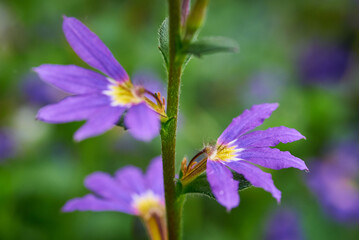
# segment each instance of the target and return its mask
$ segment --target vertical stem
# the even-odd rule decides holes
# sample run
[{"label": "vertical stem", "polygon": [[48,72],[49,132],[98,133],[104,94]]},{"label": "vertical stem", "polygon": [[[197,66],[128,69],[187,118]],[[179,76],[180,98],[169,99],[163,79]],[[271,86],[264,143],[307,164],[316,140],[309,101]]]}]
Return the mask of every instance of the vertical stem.
[{"label": "vertical stem", "polygon": [[175,179],[175,161],[176,139],[176,134],[178,113],[180,89],[180,83],[183,61],[181,56],[179,60],[180,52],[180,25],[181,17],[180,12],[181,0],[168,0],[169,6],[169,51],[168,84],[167,109],[167,114],[170,120],[161,130],[162,157],[163,159],[163,172],[165,192],[166,209],[168,232],[169,240],[176,240],[180,239],[181,223],[180,214],[181,216],[182,201],[177,201]]}]

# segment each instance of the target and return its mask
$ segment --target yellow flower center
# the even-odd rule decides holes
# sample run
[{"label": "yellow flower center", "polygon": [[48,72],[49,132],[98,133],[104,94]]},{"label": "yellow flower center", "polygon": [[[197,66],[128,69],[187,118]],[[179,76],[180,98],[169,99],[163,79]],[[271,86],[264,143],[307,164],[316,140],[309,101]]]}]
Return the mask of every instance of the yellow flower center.
[{"label": "yellow flower center", "polygon": [[142,87],[138,87],[133,85],[130,80],[125,81],[121,83],[119,83],[111,79],[109,79],[111,83],[112,84],[108,86],[108,90],[103,91],[104,94],[109,96],[111,99],[111,105],[114,106],[128,106],[133,104],[137,104],[144,101],[144,96],[143,98],[144,90]]},{"label": "yellow flower center", "polygon": [[235,145],[236,139],[228,144],[218,144],[218,142],[215,146],[211,146],[206,148],[206,152],[208,156],[209,159],[213,161],[225,161],[223,162],[240,160],[239,155],[240,152],[244,150],[243,148],[239,148],[237,147],[239,146]]},{"label": "yellow flower center", "polygon": [[139,216],[144,217],[142,218],[147,219],[151,218],[151,216],[155,215],[160,216],[164,216],[165,210],[164,206],[161,200],[160,196],[157,195],[152,192],[154,191],[149,190],[148,191],[140,195],[135,194],[132,198],[133,198],[132,206],[133,206]]},{"label": "yellow flower center", "polygon": [[162,240],[160,239],[167,240],[167,234],[165,216],[165,209],[164,205],[161,200],[161,197],[155,194],[150,190],[140,195],[136,194],[132,196],[133,202],[132,200],[132,205],[135,210],[137,215],[141,217],[147,229],[151,239]]}]

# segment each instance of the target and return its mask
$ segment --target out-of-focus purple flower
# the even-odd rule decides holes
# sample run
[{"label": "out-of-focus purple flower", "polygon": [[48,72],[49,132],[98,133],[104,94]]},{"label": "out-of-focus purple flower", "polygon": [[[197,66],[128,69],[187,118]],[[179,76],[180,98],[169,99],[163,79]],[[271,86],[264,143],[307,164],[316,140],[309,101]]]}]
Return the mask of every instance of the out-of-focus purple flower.
[{"label": "out-of-focus purple flower", "polygon": [[[73,65],[62,65],[44,64],[34,69],[43,80],[61,89],[66,92],[74,95],[63,100],[59,103],[47,106],[39,110],[37,118],[43,121],[53,123],[63,123],[67,122],[88,120],[75,134],[75,139],[79,141],[84,139],[102,134],[113,127],[119,120],[121,115],[127,110],[124,122],[132,135],[139,140],[148,141],[158,135],[160,127],[160,117],[166,117],[164,110],[165,109],[164,102],[153,93],[142,86],[133,84],[130,80],[126,72],[114,57],[110,51],[99,38],[77,19],[70,17],[64,17],[63,26],[63,30],[70,45],[80,58],[92,67],[97,69],[105,74],[105,76],[91,70],[86,69]],[[153,102],[149,97],[156,99]]]},{"label": "out-of-focus purple flower", "polygon": [[246,103],[251,105],[254,104],[258,104],[263,102],[276,101],[280,100],[282,94],[284,90],[285,82],[283,73],[278,72],[274,70],[265,70],[254,74],[250,78],[244,86],[241,86],[239,97],[240,97],[240,101],[244,101]]},{"label": "out-of-focus purple flower", "polygon": [[339,221],[348,222],[359,222],[359,187],[357,182],[359,169],[359,149],[357,144],[353,143],[348,143],[334,150],[325,161],[314,161],[311,165],[311,173],[308,177],[308,183],[312,190],[324,207],[327,212]]},{"label": "out-of-focus purple flower", "polygon": [[15,151],[15,139],[7,129],[0,129],[0,162],[7,159],[12,157],[14,155]]},{"label": "out-of-focus purple flower", "polygon": [[267,227],[265,233],[264,239],[269,240],[302,240],[304,239],[300,223],[297,214],[293,211],[289,209],[280,209],[272,214],[268,220]]},{"label": "out-of-focus purple flower", "polygon": [[135,140],[135,139],[128,135],[124,135],[119,138],[115,138],[117,139],[113,142],[113,149],[122,153],[134,153],[138,152],[139,146],[139,142]]},{"label": "out-of-focus purple flower", "polygon": [[350,51],[346,47],[331,43],[323,42],[315,42],[304,49],[300,56],[299,61],[299,70],[304,83],[322,83],[327,84],[339,82],[343,77],[347,71],[350,63]]},{"label": "out-of-focus purple flower", "polygon": [[297,131],[283,126],[272,128],[266,130],[247,133],[263,123],[279,105],[276,103],[264,103],[266,104],[255,105],[249,110],[245,110],[241,115],[233,119],[232,123],[227,127],[217,140],[216,145],[205,147],[205,151],[208,157],[207,162],[207,178],[213,192],[218,202],[224,206],[229,210],[239,204],[238,186],[238,182],[234,180],[230,168],[238,173],[243,175],[253,186],[262,188],[272,194],[275,199],[279,202],[281,198],[281,193],[275,186],[272,179],[271,174],[264,172],[253,164],[273,169],[279,169],[292,167],[307,171],[307,167],[302,160],[293,156],[288,152],[283,152],[277,149],[269,147],[276,146],[279,142],[287,143],[306,138]]},{"label": "out-of-focus purple flower", "polygon": [[44,83],[40,81],[39,80],[38,76],[32,74],[24,77],[24,79],[22,83],[22,92],[25,97],[25,100],[32,104],[37,105],[43,106],[44,105],[53,103],[60,100],[66,96],[67,94]]},{"label": "out-of-focus purple flower", "polygon": [[165,234],[165,205],[162,169],[162,162],[161,157],[157,157],[152,160],[147,172],[144,175],[139,168],[132,166],[128,166],[118,170],[113,177],[105,172],[96,172],[88,176],[85,180],[85,186],[95,194],[89,194],[83,197],[69,200],[61,210],[65,212],[80,211],[116,211],[138,216],[144,221],[149,231],[153,230],[154,226],[157,226],[160,233]]},{"label": "out-of-focus purple flower", "polygon": [[[132,166],[128,166],[118,170],[115,174],[115,177],[103,172],[95,172],[86,177],[84,184],[90,190],[94,192],[94,194],[89,194],[81,198],[76,198],[71,200],[66,203],[62,210],[65,212],[78,211],[118,211],[133,215],[145,215],[150,214],[153,210],[157,210],[157,208],[162,211],[164,207],[164,190],[162,178],[162,165],[161,158],[159,157],[153,159],[145,176],[139,168]],[[149,200],[155,209],[142,209],[143,206],[138,205],[138,199],[144,198],[142,200]]]}]

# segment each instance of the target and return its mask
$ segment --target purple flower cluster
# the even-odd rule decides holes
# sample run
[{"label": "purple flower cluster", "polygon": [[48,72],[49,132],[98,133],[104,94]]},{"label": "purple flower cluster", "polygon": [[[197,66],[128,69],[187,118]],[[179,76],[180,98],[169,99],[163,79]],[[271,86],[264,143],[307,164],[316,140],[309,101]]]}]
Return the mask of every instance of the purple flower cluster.
[{"label": "purple flower cluster", "polygon": [[[67,40],[79,57],[90,66],[98,70],[103,74],[73,65],[64,65],[44,64],[34,69],[41,79],[71,95],[57,103],[46,106],[39,110],[37,118],[43,121],[53,123],[62,123],[87,120],[85,124],[76,132],[74,138],[78,141],[104,133],[118,123],[122,118],[125,126],[136,139],[148,141],[160,133],[161,121],[165,123],[168,119],[166,114],[165,101],[161,97],[164,93],[163,87],[151,80],[148,74],[135,74],[133,83],[123,67],[119,64],[110,51],[99,38],[77,19],[70,17],[64,17],[63,30]],[[302,170],[308,169],[303,161],[287,152],[282,152],[274,148],[278,143],[287,143],[306,138],[296,130],[281,126],[261,131],[249,132],[263,123],[279,105],[275,103],[266,103],[253,106],[250,110],[246,110],[228,126],[213,145],[206,146],[200,153],[206,155],[198,172],[200,174],[206,170],[208,182],[216,199],[229,210],[239,204],[238,183],[234,178],[230,169],[244,176],[253,186],[262,188],[272,194],[279,203],[282,193],[275,187],[271,175],[261,170],[256,164],[266,168],[277,169],[293,167]],[[114,177],[102,172],[96,172],[88,176],[85,180],[85,186],[94,193],[82,197],[73,199],[67,202],[63,208],[63,212],[80,211],[117,211],[138,216],[143,220],[152,239],[167,239],[165,203],[162,163],[161,156],[153,159],[146,173],[142,174],[141,170],[133,166],[127,166],[117,171]],[[189,8],[189,1],[183,1],[183,7],[186,11],[182,17],[184,22]],[[192,165],[186,169],[191,169]]]},{"label": "purple flower cluster", "polygon": [[[47,122],[54,123],[63,123],[67,122],[88,120],[75,134],[75,139],[78,141],[101,134],[112,128],[119,120],[122,114],[127,111],[124,121],[126,126],[134,137],[140,140],[149,141],[159,133],[160,125],[160,118],[165,117],[164,108],[164,104],[159,97],[146,89],[142,86],[133,84],[123,67],[118,63],[110,51],[99,38],[77,19],[69,17],[64,17],[63,26],[63,30],[67,40],[73,49],[81,59],[89,65],[105,74],[105,75],[73,65],[61,65],[45,64],[35,68],[34,69],[43,80],[66,92],[75,95],[66,98],[58,103],[44,107],[38,113],[37,119]],[[152,102],[146,95],[146,94],[156,98],[157,102]]]},{"label": "purple flower cluster", "polygon": [[346,73],[348,68],[350,64],[350,51],[345,47],[341,46],[337,44],[322,42],[318,41],[308,46],[301,54],[299,61],[299,71],[302,76],[305,83],[316,83],[325,84],[336,83],[340,81]]},{"label": "purple flower cluster", "polygon": [[296,213],[291,209],[280,209],[273,213],[270,217],[268,221],[267,227],[264,238],[266,240],[301,240],[305,239],[303,235],[299,219]]},{"label": "purple flower cluster", "polygon": [[314,161],[311,165],[311,173],[308,177],[308,184],[324,207],[328,213],[339,221],[348,222],[359,222],[359,186],[357,182],[359,170],[359,149],[357,143],[345,143],[340,146],[331,153],[328,158],[321,161]]},{"label": "purple flower cluster", "polygon": [[288,152],[283,152],[277,149],[269,147],[276,146],[279,142],[287,143],[306,138],[297,131],[283,126],[272,128],[262,131],[247,132],[262,124],[265,119],[269,117],[274,110],[278,107],[278,103],[255,105],[249,110],[244,111],[241,115],[233,119],[232,123],[228,126],[217,140],[217,143],[213,146],[208,146],[205,150],[208,156],[207,163],[207,178],[217,201],[229,210],[239,204],[238,186],[238,182],[234,180],[230,169],[244,176],[253,186],[262,188],[272,194],[275,199],[279,202],[281,198],[281,193],[275,186],[272,179],[271,174],[264,172],[254,164],[267,168],[278,169],[293,167],[302,170],[309,170],[302,160],[293,156]]}]

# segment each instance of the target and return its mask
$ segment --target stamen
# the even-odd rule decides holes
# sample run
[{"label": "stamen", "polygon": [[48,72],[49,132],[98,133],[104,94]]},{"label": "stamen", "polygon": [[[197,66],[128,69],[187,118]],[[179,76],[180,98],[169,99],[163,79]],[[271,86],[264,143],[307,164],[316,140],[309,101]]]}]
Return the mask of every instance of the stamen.
[{"label": "stamen", "polygon": [[200,162],[197,163],[193,162],[193,163],[188,165],[187,170],[187,172],[183,175],[181,179],[181,183],[184,185],[188,184],[190,182],[205,171],[206,169],[207,158],[205,158],[200,161]]},{"label": "stamen", "polygon": [[163,106],[165,106],[166,101],[165,103],[165,97],[162,97]]},{"label": "stamen", "polygon": [[145,88],[145,93],[146,93],[152,96],[156,101],[158,105],[162,108],[162,103],[160,97],[160,93],[155,93],[155,94],[146,89]]},{"label": "stamen", "polygon": [[[124,82],[119,83],[111,79],[108,80],[112,83],[108,87],[108,89],[102,92],[104,94],[110,97],[111,101],[111,106],[119,106],[130,107],[133,105],[138,104],[144,101],[148,106],[150,108],[155,112],[160,115],[161,121],[167,121],[167,116],[165,110],[165,106],[158,93],[154,94],[141,86],[134,86],[129,80]],[[155,102],[147,98],[144,94],[148,94],[154,98]]]},{"label": "stamen", "polygon": [[194,161],[201,155],[204,153],[205,153],[206,149],[204,149],[202,150],[193,157],[190,161],[188,165],[189,170],[190,168],[190,167],[193,162]]}]

